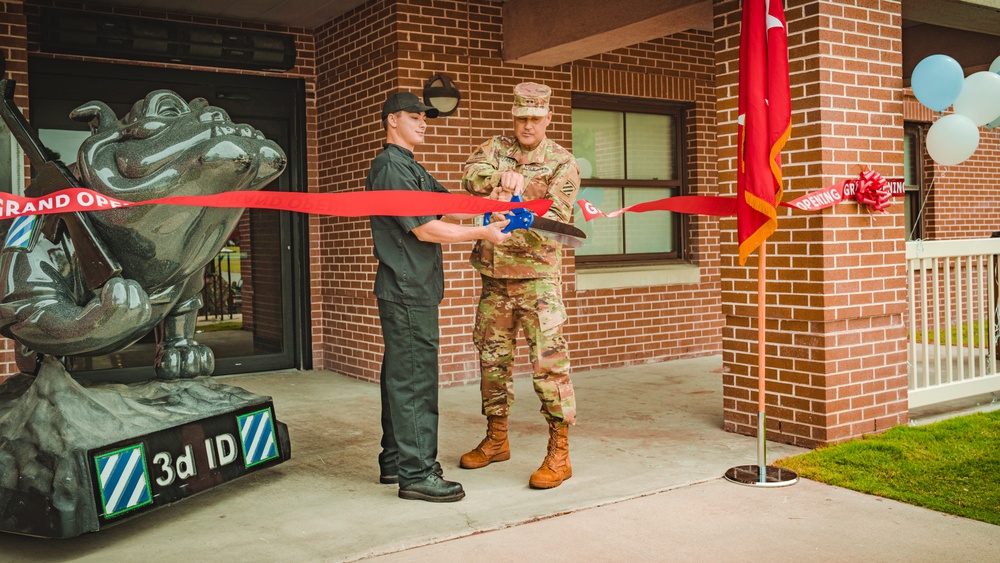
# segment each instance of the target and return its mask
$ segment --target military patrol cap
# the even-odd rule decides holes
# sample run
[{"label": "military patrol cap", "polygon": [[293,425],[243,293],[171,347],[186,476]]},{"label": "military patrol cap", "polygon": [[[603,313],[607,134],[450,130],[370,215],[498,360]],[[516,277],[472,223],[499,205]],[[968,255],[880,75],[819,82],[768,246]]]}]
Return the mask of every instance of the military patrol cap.
[{"label": "military patrol cap", "polygon": [[388,97],[383,106],[381,116],[382,120],[386,119],[388,115],[400,111],[406,111],[412,113],[425,113],[426,117],[431,118],[436,118],[439,114],[439,110],[433,107],[423,104],[416,95],[408,92],[396,92]]},{"label": "military patrol cap", "polygon": [[532,82],[523,82],[514,87],[514,105],[511,111],[515,117],[536,116],[546,116],[549,112],[549,99],[551,95],[551,88],[544,85]]}]

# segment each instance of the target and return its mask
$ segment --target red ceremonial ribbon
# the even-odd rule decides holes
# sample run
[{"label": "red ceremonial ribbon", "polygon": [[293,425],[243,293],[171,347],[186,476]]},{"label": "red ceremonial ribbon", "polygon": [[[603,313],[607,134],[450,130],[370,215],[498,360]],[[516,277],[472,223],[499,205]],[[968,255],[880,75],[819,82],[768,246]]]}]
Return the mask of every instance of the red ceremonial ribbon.
[{"label": "red ceremonial ribbon", "polygon": [[869,170],[861,172],[858,179],[846,180],[800,197],[782,205],[806,211],[813,211],[830,207],[845,200],[854,199],[860,204],[867,205],[869,209],[885,213],[886,208],[890,205],[892,197],[901,197],[905,196],[904,178],[884,179],[876,172]]},{"label": "red ceremonial ribbon", "polygon": [[319,194],[294,192],[228,192],[219,194],[198,196],[179,196],[132,202],[115,199],[85,188],[69,188],[36,199],[8,194],[0,194],[0,219],[8,219],[20,216],[103,210],[144,205],[178,205],[220,208],[258,208],[347,217],[378,216],[415,216],[461,214],[477,215],[489,212],[507,211],[526,207],[538,215],[543,215],[553,203],[549,199],[539,199],[523,202],[505,202],[458,194],[401,190],[363,191]]},{"label": "red ceremonial ribbon", "polygon": [[676,196],[632,205],[606,214],[602,212],[587,200],[577,200],[586,221],[589,221],[595,217],[607,217],[612,218],[627,212],[666,211],[674,211],[689,214],[694,214],[718,216],[730,216],[736,214],[736,198],[716,196]]},{"label": "red ceremonial ribbon", "polygon": [[[807,194],[787,202],[781,201],[780,206],[807,211],[815,211],[831,207],[847,199],[854,199],[871,210],[883,213],[890,204],[892,198],[905,196],[903,179],[884,179],[876,172],[869,170],[861,173],[858,180],[846,180]],[[673,211],[688,214],[719,216],[731,216],[736,214],[736,198],[727,196],[679,196],[631,205],[606,214],[586,200],[578,200],[584,219],[589,221],[596,217],[615,217],[626,212]]]}]

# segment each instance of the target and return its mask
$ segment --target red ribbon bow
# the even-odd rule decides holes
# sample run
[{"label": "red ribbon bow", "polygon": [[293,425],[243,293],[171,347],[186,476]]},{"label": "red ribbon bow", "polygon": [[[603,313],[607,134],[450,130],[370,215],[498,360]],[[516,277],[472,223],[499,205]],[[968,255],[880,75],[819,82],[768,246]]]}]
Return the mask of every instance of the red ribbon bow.
[{"label": "red ribbon bow", "polygon": [[887,182],[881,177],[879,173],[869,169],[860,173],[860,180],[855,195],[856,202],[869,206],[869,211],[877,211],[881,213],[886,213],[886,209],[890,204],[892,195],[887,186]]}]

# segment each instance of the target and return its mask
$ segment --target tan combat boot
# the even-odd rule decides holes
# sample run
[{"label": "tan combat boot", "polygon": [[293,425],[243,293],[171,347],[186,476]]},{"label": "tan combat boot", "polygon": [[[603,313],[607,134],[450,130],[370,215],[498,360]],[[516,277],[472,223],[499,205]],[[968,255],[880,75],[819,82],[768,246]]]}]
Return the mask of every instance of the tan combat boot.
[{"label": "tan combat boot", "polygon": [[529,483],[532,488],[546,489],[558,486],[565,480],[572,477],[572,467],[569,459],[568,444],[568,426],[559,421],[549,421],[549,430],[548,452],[539,469],[531,475]]},{"label": "tan combat boot", "polygon": [[471,469],[482,468],[493,462],[505,461],[510,459],[510,452],[507,434],[507,416],[488,415],[488,427],[486,436],[475,449],[461,456],[460,464],[461,468]]}]

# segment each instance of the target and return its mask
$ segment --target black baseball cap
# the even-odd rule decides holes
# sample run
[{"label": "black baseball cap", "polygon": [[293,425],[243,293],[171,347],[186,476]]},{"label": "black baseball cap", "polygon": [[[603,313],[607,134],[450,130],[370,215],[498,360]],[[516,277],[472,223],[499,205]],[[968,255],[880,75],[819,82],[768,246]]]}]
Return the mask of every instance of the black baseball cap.
[{"label": "black baseball cap", "polygon": [[419,113],[423,112],[429,118],[436,118],[439,114],[439,110],[431,106],[423,104],[415,94],[408,92],[397,92],[389,96],[383,105],[381,117],[384,121],[388,115],[400,111],[405,111],[413,113]]}]

